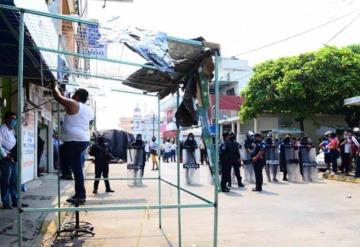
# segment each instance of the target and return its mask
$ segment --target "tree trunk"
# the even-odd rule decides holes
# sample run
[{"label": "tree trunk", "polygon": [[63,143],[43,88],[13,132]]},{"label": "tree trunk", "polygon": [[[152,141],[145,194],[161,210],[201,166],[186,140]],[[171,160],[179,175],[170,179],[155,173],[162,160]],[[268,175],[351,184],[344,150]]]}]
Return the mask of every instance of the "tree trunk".
[{"label": "tree trunk", "polygon": [[301,131],[304,132],[304,119],[300,119],[298,120],[299,122],[299,126]]}]

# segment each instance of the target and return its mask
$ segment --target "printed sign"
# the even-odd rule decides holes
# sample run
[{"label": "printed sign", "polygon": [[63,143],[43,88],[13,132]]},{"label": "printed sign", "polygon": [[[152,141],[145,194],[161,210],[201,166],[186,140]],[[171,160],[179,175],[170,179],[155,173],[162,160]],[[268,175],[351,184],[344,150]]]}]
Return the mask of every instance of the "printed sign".
[{"label": "printed sign", "polygon": [[100,44],[98,42],[99,38],[100,40],[101,35],[99,31],[99,26],[97,25],[87,25],[87,29],[88,45],[88,55],[100,57],[106,57],[107,55],[107,49],[106,45]]}]

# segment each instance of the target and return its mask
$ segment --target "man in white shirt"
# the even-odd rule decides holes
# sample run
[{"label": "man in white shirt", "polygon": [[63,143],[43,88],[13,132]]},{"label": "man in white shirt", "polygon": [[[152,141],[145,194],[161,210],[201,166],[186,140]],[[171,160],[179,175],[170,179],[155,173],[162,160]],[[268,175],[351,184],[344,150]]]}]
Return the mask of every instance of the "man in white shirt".
[{"label": "man in white shirt", "polygon": [[164,162],[169,162],[169,159],[171,155],[171,146],[172,146],[169,139],[167,139],[164,145]]},{"label": "man in white shirt", "polygon": [[[1,198],[4,209],[11,209],[12,207],[17,207],[17,162],[16,140],[15,131],[15,127],[17,123],[17,119],[16,114],[12,112],[8,112],[5,116],[5,123],[0,126],[0,142],[1,156],[0,165],[1,175],[0,179],[1,183]],[[22,203],[22,207],[27,207],[28,205]],[[12,206],[10,204],[10,197],[12,202]]]},{"label": "man in white shirt", "polygon": [[77,89],[71,99],[63,96],[60,92],[55,82],[53,85],[53,93],[55,100],[65,107],[66,113],[62,127],[60,137],[63,142],[64,155],[61,157],[62,161],[68,163],[73,172],[75,183],[75,195],[66,201],[76,205],[84,204],[86,200],[86,194],[84,182],[83,166],[83,153],[89,145],[90,137],[89,124],[92,117],[89,107],[85,104],[88,98],[89,94],[85,89]]}]

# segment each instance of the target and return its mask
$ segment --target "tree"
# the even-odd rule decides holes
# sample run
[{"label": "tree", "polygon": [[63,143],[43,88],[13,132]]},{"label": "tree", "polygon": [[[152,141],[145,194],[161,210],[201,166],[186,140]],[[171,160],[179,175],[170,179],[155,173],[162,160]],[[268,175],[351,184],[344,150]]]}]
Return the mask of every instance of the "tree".
[{"label": "tree", "polygon": [[241,93],[246,99],[240,110],[241,121],[245,121],[254,118],[259,114],[267,112],[272,113],[291,113],[297,121],[299,121],[301,130],[304,130],[303,119],[314,119],[316,114],[320,113],[331,114],[344,114],[345,120],[350,127],[358,125],[360,116],[360,110],[344,106],[344,99],[355,96],[360,94],[360,45],[352,45],[350,46],[341,48],[333,47],[326,47],[314,52],[305,53],[297,56],[285,57],[274,60],[269,60],[256,66],[252,77],[248,85]]}]

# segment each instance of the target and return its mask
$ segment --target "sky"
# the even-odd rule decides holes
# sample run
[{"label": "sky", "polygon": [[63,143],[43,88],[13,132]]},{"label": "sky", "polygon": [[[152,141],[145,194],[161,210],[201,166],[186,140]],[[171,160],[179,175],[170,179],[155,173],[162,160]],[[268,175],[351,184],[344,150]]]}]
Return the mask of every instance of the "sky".
[{"label": "sky", "polygon": [[[89,0],[88,18],[98,19],[102,23],[115,16],[119,16],[118,24],[124,27],[130,26],[165,32],[169,35],[184,38],[193,38],[201,36],[207,40],[221,44],[221,55],[225,57],[235,56],[249,61],[249,64],[253,66],[263,61],[283,56],[295,55],[304,52],[318,49],[326,45],[344,46],[349,44],[360,43],[360,18],[355,19],[359,14],[360,0],[221,0],[133,0],[133,3],[121,3],[108,0],[105,8],[102,8],[103,1],[95,0]],[[100,97],[99,104],[107,107],[103,109],[103,124],[100,119],[99,125],[109,125],[121,115],[131,115],[134,107],[146,105],[147,111],[156,111],[156,100],[150,98],[138,97],[115,93],[107,93],[105,97]],[[246,52],[289,37],[293,35],[331,21],[334,22],[300,36],[254,52]],[[122,54],[122,58],[129,57],[134,59],[134,55]],[[349,27],[345,28],[352,20],[353,22]],[[115,51],[120,54],[122,50]],[[333,20],[344,17],[337,21]]]}]

